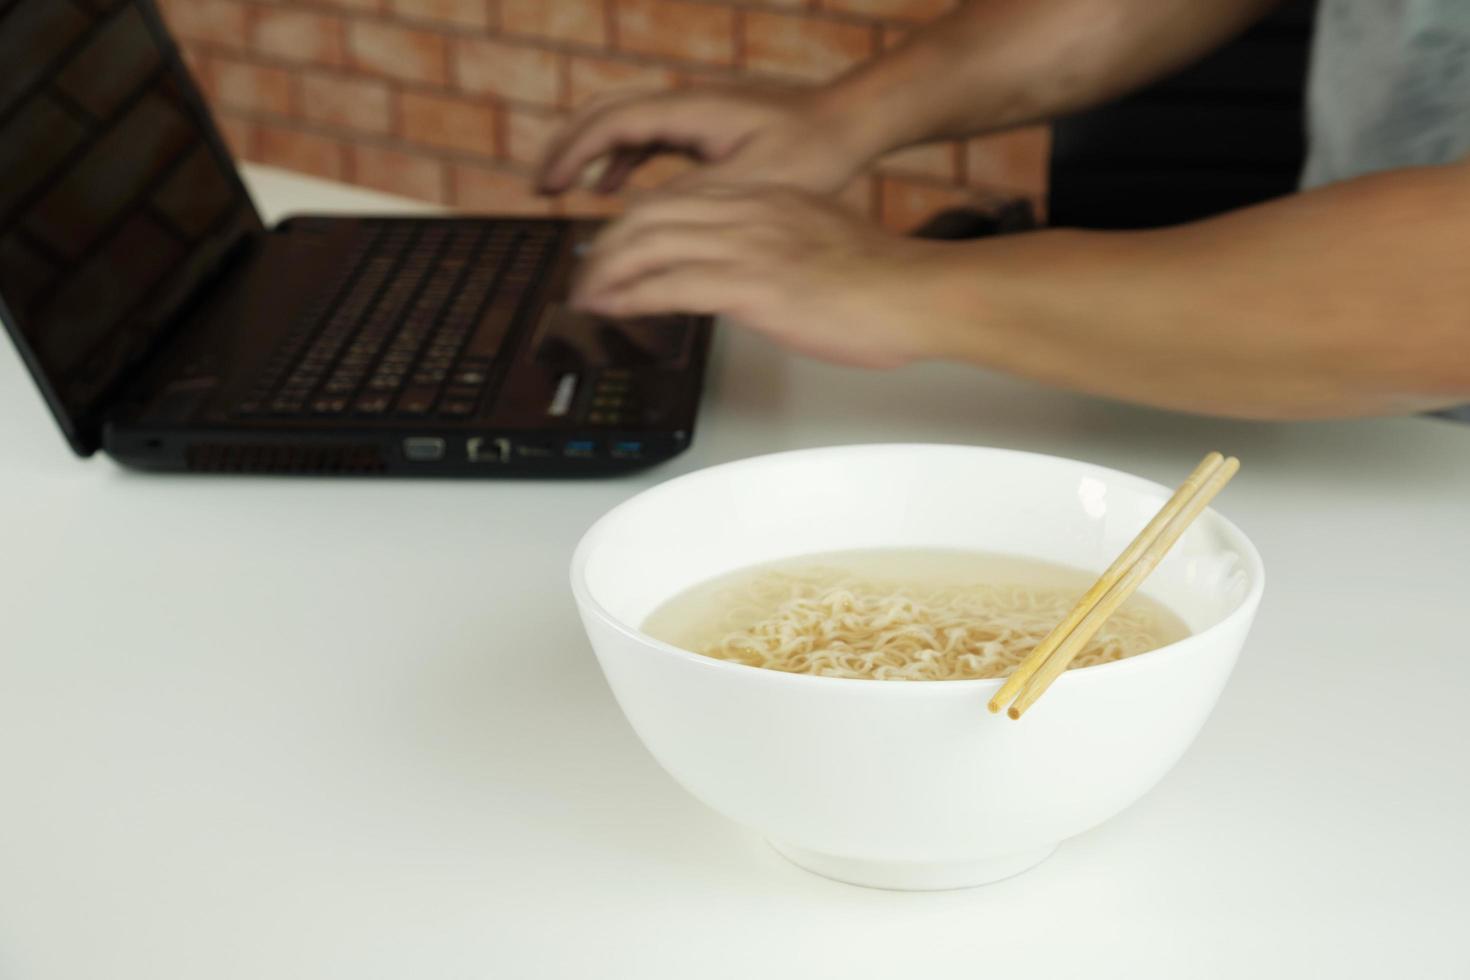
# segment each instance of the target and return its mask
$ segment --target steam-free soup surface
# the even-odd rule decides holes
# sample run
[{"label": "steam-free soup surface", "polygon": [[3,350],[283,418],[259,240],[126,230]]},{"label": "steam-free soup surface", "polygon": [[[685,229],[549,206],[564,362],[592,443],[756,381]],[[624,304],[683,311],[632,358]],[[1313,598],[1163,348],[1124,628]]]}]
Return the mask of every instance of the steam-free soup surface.
[{"label": "steam-free soup surface", "polygon": [[[1093,583],[1098,573],[1012,556],[959,550],[885,549],[818,554],[745,568],[691,587],[656,609],[643,624],[643,631],[659,640],[707,656],[780,671],[877,680],[945,680],[1004,676],[1031,652]],[[1189,635],[1183,621],[1157,601],[1137,593],[1117,611],[1072,664],[1073,669],[1123,659],[1172,643]]]}]

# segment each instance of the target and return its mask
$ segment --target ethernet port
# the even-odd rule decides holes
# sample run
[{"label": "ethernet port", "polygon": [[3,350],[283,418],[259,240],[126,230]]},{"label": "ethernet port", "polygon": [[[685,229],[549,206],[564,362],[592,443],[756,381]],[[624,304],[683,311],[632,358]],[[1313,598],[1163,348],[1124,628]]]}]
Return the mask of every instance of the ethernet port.
[{"label": "ethernet port", "polygon": [[511,450],[510,440],[504,438],[472,437],[466,441],[466,455],[469,463],[505,463],[509,461]]}]

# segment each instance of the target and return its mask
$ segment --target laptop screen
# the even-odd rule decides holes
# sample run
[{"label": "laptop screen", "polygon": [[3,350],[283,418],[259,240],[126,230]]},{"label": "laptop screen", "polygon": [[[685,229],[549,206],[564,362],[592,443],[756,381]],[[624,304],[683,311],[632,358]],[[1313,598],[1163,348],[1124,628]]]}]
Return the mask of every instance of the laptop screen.
[{"label": "laptop screen", "polygon": [[102,398],[141,354],[150,349],[177,310],[241,238],[261,226],[192,83],[149,0],[0,0],[0,313],[73,445],[82,453],[93,450]]}]

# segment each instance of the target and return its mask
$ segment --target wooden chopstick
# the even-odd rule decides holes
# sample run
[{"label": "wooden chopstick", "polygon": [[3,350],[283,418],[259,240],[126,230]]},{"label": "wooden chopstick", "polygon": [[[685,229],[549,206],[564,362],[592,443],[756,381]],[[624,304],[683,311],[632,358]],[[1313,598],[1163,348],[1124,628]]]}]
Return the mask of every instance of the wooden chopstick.
[{"label": "wooden chopstick", "polygon": [[[1160,512],[1174,511],[1164,522],[1157,516],[1139,537],[1144,538],[1151,527],[1156,532],[1132,562],[1122,560],[1135,550],[1136,539],[1064,621],[1063,625],[1075,619],[1075,625],[1027,675],[1017,697],[1006,712],[1011,719],[1018,719],[1066,669],[1112,614],[1132,595],[1189,527],[1239,470],[1239,461],[1233,457],[1222,461],[1213,459],[1218,454],[1210,454]],[[1111,586],[1100,588],[1119,564],[1125,566]],[[1202,483],[1194,483],[1201,470],[1208,474]],[[1095,593],[1101,593],[1089,606],[1086,600]],[[1027,662],[1037,659],[1034,652]],[[1183,499],[1176,508],[1175,501]]]},{"label": "wooden chopstick", "polygon": [[1169,550],[1237,472],[1240,462],[1232,456],[1219,465],[1198,491],[1168,523],[1139,558],[1094,607],[1085,614],[1078,626],[1033,674],[1006,713],[1013,719],[1018,719],[1070,665],[1072,661],[1122,603],[1127,600],[1162,560]]},{"label": "wooden chopstick", "polygon": [[1058,624],[1013,672],[987,706],[992,713],[997,713],[1020,692],[1021,688],[1082,621],[1088,613],[1124,575],[1158,537],[1163,529],[1185,506],[1225,461],[1219,452],[1212,452],[1205,457],[1174,494],[1077,603],[1062,622]]}]

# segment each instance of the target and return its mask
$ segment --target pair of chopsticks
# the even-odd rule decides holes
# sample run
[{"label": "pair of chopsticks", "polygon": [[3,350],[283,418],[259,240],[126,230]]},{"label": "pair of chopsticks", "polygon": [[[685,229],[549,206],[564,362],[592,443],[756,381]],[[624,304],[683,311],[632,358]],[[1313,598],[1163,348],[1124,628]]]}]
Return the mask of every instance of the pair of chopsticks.
[{"label": "pair of chopsticks", "polygon": [[993,714],[1009,703],[1008,716],[1017,720],[1065,670],[1110,617],[1126,601],[1156,567],[1181,536],[1239,470],[1239,460],[1213,451],[1203,460],[1166,503],[1066,616],[1013,672],[987,706]]}]

